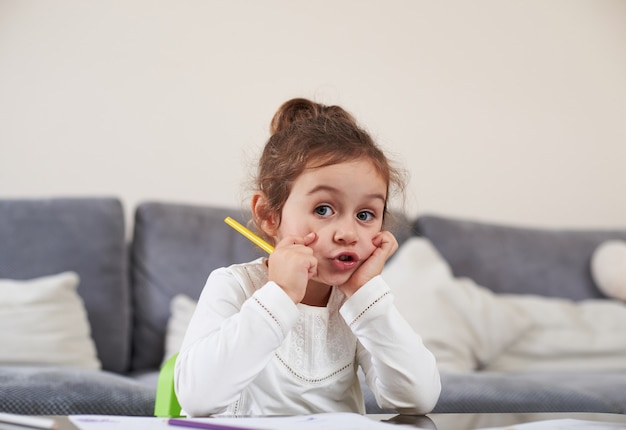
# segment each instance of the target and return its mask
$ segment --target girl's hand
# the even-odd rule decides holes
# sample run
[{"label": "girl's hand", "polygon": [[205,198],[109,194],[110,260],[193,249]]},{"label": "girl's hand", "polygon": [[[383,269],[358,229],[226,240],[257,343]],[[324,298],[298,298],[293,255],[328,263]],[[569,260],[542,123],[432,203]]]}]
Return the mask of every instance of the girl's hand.
[{"label": "girl's hand", "polygon": [[312,232],[303,237],[289,236],[279,242],[270,256],[268,262],[268,278],[280,286],[290,297],[297,304],[303,300],[308,282],[317,272],[317,260],[313,255],[313,251],[308,245],[312,243],[316,238],[316,234]]},{"label": "girl's hand", "polygon": [[398,242],[391,232],[387,231],[380,231],[372,240],[375,247],[374,251],[359,267],[351,276],[345,284],[338,287],[347,297],[352,296],[359,288],[374,277],[381,273],[386,262],[395,252],[398,247]]}]

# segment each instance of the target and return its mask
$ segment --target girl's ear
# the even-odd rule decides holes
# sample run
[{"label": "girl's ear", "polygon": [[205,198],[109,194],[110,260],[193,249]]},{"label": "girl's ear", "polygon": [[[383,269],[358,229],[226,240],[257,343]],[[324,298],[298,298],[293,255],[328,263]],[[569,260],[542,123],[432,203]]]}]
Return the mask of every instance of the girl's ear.
[{"label": "girl's ear", "polygon": [[272,238],[276,236],[279,223],[277,216],[269,210],[266,196],[261,192],[255,192],[251,200],[251,211],[257,227],[261,229],[263,233]]}]

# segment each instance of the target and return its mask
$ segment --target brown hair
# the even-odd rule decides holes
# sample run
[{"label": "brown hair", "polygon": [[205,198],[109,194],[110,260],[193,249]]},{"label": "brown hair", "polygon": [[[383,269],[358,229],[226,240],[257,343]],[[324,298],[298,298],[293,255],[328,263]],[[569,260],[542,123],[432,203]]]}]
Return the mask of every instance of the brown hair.
[{"label": "brown hair", "polygon": [[[263,193],[267,201],[261,216],[265,218],[273,214],[279,225],[282,209],[290,193],[293,183],[305,169],[322,167],[360,159],[366,159],[372,162],[375,168],[387,184],[387,200],[391,191],[403,191],[405,184],[404,173],[391,165],[388,159],[368,133],[359,126],[353,116],[339,106],[327,106],[302,98],[297,98],[285,102],[274,115],[270,128],[271,135],[265,146],[260,158],[255,183],[257,190]],[[260,230],[260,220],[254,220]]]}]

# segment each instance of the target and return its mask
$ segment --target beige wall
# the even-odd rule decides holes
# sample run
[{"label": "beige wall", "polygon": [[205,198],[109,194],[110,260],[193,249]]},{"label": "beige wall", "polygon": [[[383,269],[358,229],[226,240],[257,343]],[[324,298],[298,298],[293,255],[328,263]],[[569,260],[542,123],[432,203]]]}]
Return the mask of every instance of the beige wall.
[{"label": "beige wall", "polygon": [[115,195],[123,199],[129,213],[138,202],[153,199],[182,202],[239,205],[245,195],[240,192],[265,138],[270,117],[281,102],[297,95],[337,104],[347,107],[411,173],[408,212],[429,212],[525,225],[626,227],[626,168],[626,2],[620,0],[408,1],[350,0],[286,1],[134,0],[105,1],[65,0],[0,0],[0,197]]}]

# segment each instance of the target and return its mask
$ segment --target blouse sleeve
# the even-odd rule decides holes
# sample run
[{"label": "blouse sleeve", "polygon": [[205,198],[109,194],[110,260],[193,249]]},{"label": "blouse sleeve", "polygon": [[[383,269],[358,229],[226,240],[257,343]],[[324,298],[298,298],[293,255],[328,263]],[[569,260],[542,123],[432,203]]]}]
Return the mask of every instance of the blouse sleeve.
[{"label": "blouse sleeve", "polygon": [[237,400],[241,392],[264,368],[289,331],[297,322],[299,313],[294,303],[276,283],[269,282],[255,292],[251,286],[244,285],[227,269],[217,269],[209,276],[187,330],[175,367],[175,391],[182,409],[191,416],[201,416],[223,412],[232,403]]},{"label": "blouse sleeve", "polygon": [[374,394],[380,407],[388,409],[394,409],[403,414],[424,414],[430,412],[435,406],[441,390],[440,376],[434,356],[424,345],[421,338],[401,315],[393,302],[393,294],[381,276],[377,276],[364,285],[344,303],[340,311],[342,316],[359,340],[357,357],[366,377],[366,382]]}]

